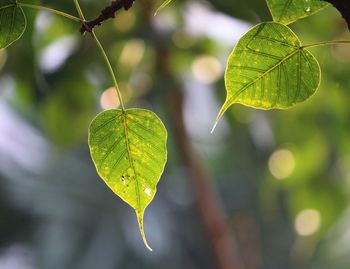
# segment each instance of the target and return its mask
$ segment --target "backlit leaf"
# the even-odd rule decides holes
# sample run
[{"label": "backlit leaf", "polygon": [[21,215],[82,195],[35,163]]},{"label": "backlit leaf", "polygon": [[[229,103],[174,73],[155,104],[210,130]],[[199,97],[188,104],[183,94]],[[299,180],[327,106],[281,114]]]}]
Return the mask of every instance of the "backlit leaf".
[{"label": "backlit leaf", "polygon": [[26,19],[22,9],[16,5],[15,1],[7,0],[0,0],[0,49],[7,47],[20,38],[24,32],[26,27]]},{"label": "backlit leaf", "polygon": [[225,80],[227,95],[226,100],[218,115],[215,125],[224,113],[232,104],[237,103],[256,108],[263,109],[286,109],[309,98],[318,88],[320,81],[320,70],[318,62],[310,52],[301,46],[299,39],[288,27],[278,23],[269,22],[260,24],[254,27],[250,30],[242,37],[229,57],[225,76]]},{"label": "backlit leaf", "polygon": [[156,191],[156,187],[165,166],[167,155],[166,145],[167,135],[166,129],[160,119],[151,111],[139,109],[129,109],[125,111],[114,109],[100,113],[91,124],[89,132],[89,145],[92,157],[99,175],[112,190],[135,210],[137,216],[141,234],[146,245],[150,249],[147,243],[143,227],[143,217],[145,209],[154,198]]},{"label": "backlit leaf", "polygon": [[324,8],[329,5],[327,2],[319,0],[267,0],[267,3],[272,15],[275,22],[279,22],[284,24],[288,24],[301,18],[309,16],[316,13]]}]

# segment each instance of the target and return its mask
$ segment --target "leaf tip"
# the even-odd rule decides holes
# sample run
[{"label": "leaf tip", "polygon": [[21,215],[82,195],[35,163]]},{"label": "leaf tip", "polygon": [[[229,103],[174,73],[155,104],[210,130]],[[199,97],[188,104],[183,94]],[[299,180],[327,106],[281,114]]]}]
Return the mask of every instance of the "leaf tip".
[{"label": "leaf tip", "polygon": [[213,134],[218,123],[218,120],[216,120],[213,127],[212,126],[212,131],[211,129],[210,133]]},{"label": "leaf tip", "polygon": [[154,16],[156,16],[159,12],[159,11],[168,5],[172,0],[165,0],[157,10],[155,11]]},{"label": "leaf tip", "polygon": [[216,127],[218,124],[218,123],[227,109],[228,109],[229,105],[227,101],[226,101],[220,110],[217,116],[213,127],[210,133],[213,134],[214,130],[215,132]]},{"label": "leaf tip", "polygon": [[149,245],[147,241],[146,236],[144,230],[143,220],[144,210],[141,212],[136,210],[136,214],[138,222],[141,235],[142,238],[144,243],[148,250],[152,252],[153,250]]}]

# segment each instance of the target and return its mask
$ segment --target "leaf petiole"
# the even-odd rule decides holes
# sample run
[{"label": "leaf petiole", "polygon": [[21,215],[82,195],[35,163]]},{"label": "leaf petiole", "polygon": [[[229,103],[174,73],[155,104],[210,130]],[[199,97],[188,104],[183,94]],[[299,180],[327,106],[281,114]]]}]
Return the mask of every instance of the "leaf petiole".
[{"label": "leaf petiole", "polygon": [[302,46],[301,49],[310,48],[321,46],[328,45],[347,44],[350,44],[350,40],[335,40],[333,41],[327,41],[311,44]]},{"label": "leaf petiole", "polygon": [[[96,35],[94,31],[95,30],[91,30],[90,34],[97,45],[102,55],[113,81],[114,86],[120,103],[121,109],[124,113],[125,112],[125,108],[120,89],[118,85],[116,77],[113,70],[112,66],[106,53],[102,45]],[[78,13],[81,19],[81,20],[85,21],[84,15],[81,8],[78,0],[74,0],[74,3],[76,7]]]},{"label": "leaf petiole", "polygon": [[[66,18],[74,21],[80,23],[82,22],[82,19],[79,18],[70,14],[57,10],[50,8],[42,6],[35,5],[23,3],[17,3],[13,5],[16,5],[22,7],[28,8],[35,9],[52,13]],[[4,6],[3,8],[5,8]]]},{"label": "leaf petiole", "polygon": [[92,36],[99,49],[104,59],[109,71],[113,81],[113,83],[117,93],[119,101],[120,101],[121,108],[124,113],[125,109],[124,104],[122,97],[119,86],[118,85],[112,66],[104,49],[97,37],[93,29],[91,32],[91,36]]},{"label": "leaf petiole", "polygon": [[84,21],[85,21],[85,18],[83,14],[82,10],[78,1],[79,0],[74,0],[74,2],[75,6],[80,18]]}]

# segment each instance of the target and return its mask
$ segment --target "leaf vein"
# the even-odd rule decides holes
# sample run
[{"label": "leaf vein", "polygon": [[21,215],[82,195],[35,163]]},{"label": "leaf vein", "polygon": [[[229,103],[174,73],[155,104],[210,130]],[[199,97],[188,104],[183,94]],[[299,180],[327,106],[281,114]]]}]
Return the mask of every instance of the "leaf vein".
[{"label": "leaf vein", "polygon": [[105,154],[101,160],[101,164],[102,162],[103,164],[108,157],[120,143],[122,141],[123,137],[124,136],[120,136],[111,146]]}]

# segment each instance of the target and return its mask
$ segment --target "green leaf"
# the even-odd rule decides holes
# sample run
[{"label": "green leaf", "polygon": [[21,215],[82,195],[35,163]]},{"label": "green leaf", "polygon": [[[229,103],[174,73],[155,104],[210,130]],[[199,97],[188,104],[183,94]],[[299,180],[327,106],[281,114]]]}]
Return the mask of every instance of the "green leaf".
[{"label": "green leaf", "polygon": [[142,237],[146,246],[151,250],[146,239],[143,227],[143,217],[145,209],[154,198],[156,191],[156,187],[164,168],[167,157],[166,143],[167,137],[167,132],[161,120],[151,111],[139,109],[129,109],[125,111],[113,109],[101,113],[92,121],[89,132],[89,145],[92,157],[99,175],[112,190],[127,203],[135,209]]},{"label": "green leaf", "polygon": [[279,22],[283,24],[288,24],[297,20],[311,15],[316,13],[324,8],[329,5],[327,2],[319,0],[267,0],[267,3],[272,15],[274,21]]},{"label": "green leaf", "polygon": [[26,18],[22,9],[16,5],[15,1],[7,0],[0,0],[0,49],[7,47],[20,38],[24,32],[26,27]]},{"label": "green leaf", "polygon": [[229,57],[225,76],[225,80],[227,95],[226,100],[218,115],[214,128],[221,117],[224,113],[232,104],[237,103],[256,108],[263,109],[286,109],[309,98],[318,88],[320,81],[320,68],[318,62],[311,53],[302,47],[298,38],[288,27],[278,23],[269,22],[260,24],[254,27],[250,30],[242,37]]},{"label": "green leaf", "polygon": [[156,16],[159,11],[164,8],[169,4],[171,4],[169,3],[173,0],[165,0],[161,5],[156,11],[154,15]]}]

